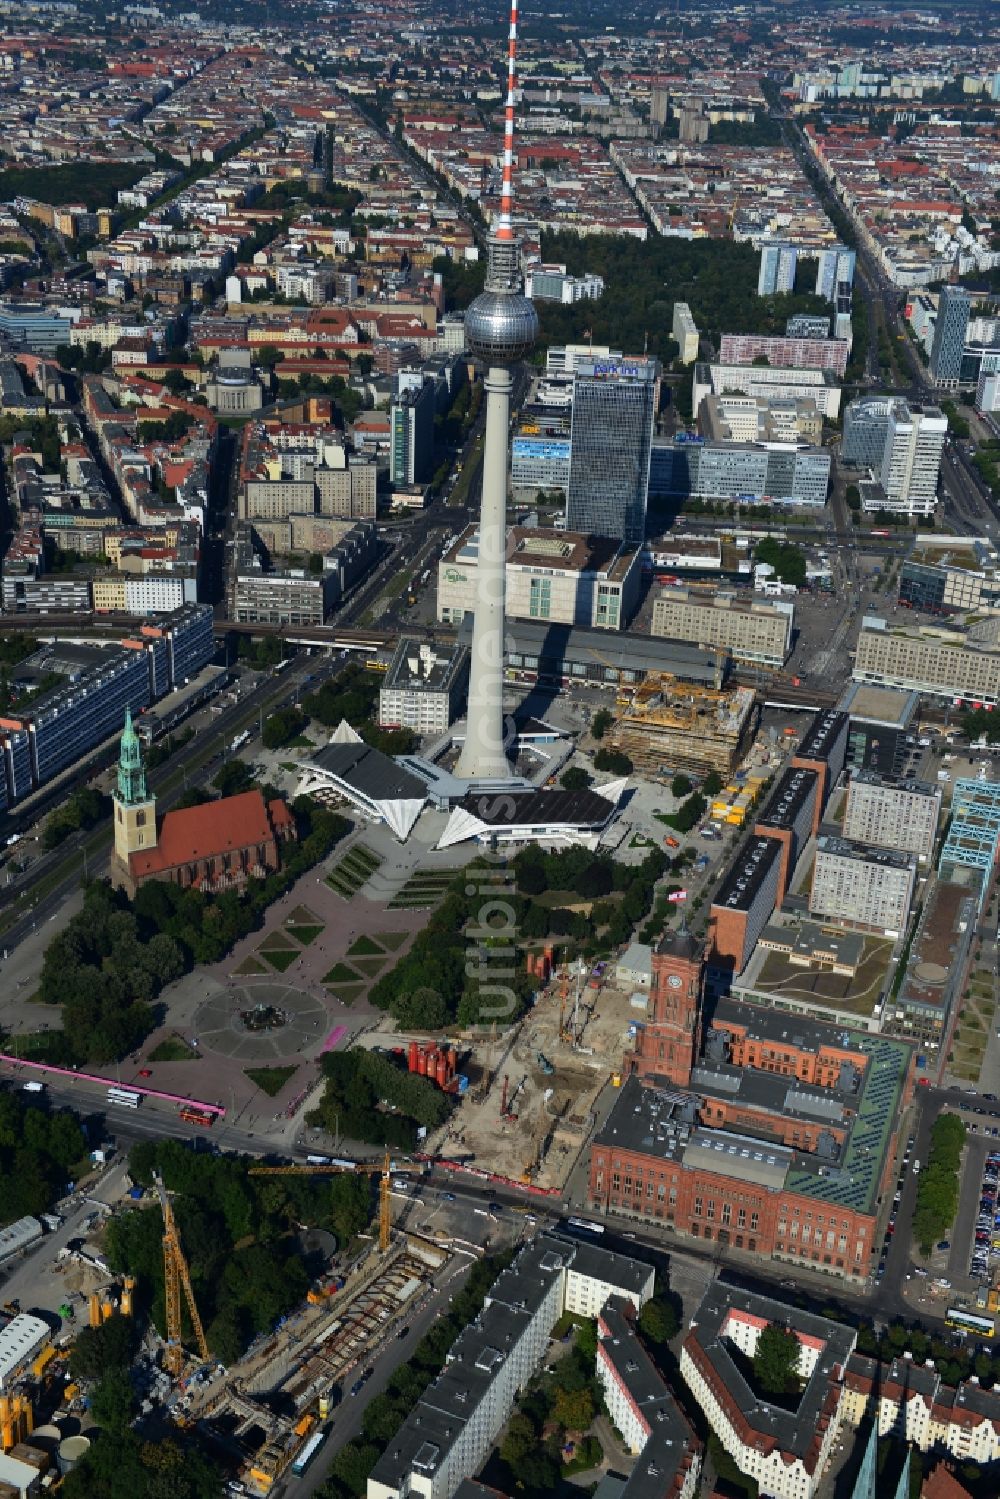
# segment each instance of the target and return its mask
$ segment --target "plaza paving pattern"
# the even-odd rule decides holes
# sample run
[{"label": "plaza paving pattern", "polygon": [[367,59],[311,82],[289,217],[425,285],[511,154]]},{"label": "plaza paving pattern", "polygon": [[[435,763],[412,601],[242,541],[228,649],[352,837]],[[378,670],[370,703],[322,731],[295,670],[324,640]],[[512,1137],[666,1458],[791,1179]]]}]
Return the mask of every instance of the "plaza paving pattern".
[{"label": "plaza paving pattern", "polygon": [[[206,999],[195,1014],[195,1026],[200,1046],[248,1064],[276,1061],[294,1057],[317,1046],[327,1029],[327,1012],[320,1000],[307,992],[275,980],[261,980],[219,990]],[[284,1021],[269,1030],[249,1029],[242,1017],[254,1011],[259,1005],[281,1013]]]}]

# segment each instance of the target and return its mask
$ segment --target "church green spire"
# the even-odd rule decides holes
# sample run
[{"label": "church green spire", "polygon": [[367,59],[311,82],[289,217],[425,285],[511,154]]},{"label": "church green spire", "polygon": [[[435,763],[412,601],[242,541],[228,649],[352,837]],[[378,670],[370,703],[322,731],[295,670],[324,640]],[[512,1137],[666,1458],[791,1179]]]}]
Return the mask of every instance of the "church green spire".
[{"label": "church green spire", "polygon": [[127,804],[145,801],[147,796],[144,767],[142,762],[141,745],[133,726],[131,712],[127,708],[124,730],[121,738],[117,785],[118,789],[118,799]]}]

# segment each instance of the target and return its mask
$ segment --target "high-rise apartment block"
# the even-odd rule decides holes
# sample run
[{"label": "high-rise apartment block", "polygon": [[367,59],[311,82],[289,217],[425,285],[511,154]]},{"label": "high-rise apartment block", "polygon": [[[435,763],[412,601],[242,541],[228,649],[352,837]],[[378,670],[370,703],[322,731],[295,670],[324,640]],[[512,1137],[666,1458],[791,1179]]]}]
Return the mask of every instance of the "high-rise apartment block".
[{"label": "high-rise apartment block", "polygon": [[830,317],[806,313],[797,313],[792,315],[786,320],[785,331],[785,336],[791,338],[825,339],[830,337]]},{"label": "high-rise apartment block", "polygon": [[758,285],[758,295],[765,296],[781,293],[791,293],[794,289],[798,250],[794,245],[785,241],[766,241],[762,243]]},{"label": "high-rise apartment block", "polygon": [[572,418],[570,470],[567,497],[567,527],[575,531],[616,538],[636,546],[644,540],[651,444],[659,394],[660,365],[655,359],[596,360],[576,362]]},{"label": "high-rise apartment block", "polygon": [[880,775],[870,771],[860,770],[853,773],[849,783],[843,830],[845,838],[859,843],[916,854],[923,864],[929,859],[933,851],[941,805],[942,794],[940,785]]},{"label": "high-rise apartment block", "polygon": [[934,383],[940,387],[953,389],[959,385],[972,300],[971,293],[961,287],[948,285],[943,288],[939,300],[930,357],[930,370]]},{"label": "high-rise apartment block", "polygon": [[889,405],[886,440],[879,476],[885,495],[885,509],[912,517],[933,515],[937,500],[937,488],[941,462],[947,431],[947,419],[938,407],[912,407],[903,399],[893,399]]},{"label": "high-rise apartment block", "polygon": [[850,308],[850,302],[856,266],[856,252],[838,243],[824,248],[819,252],[815,290],[815,295],[823,297],[840,309],[840,304],[846,296],[848,312]]},{"label": "high-rise apartment block", "polygon": [[917,862],[914,854],[871,848],[844,839],[820,835],[817,839],[809,908],[812,915],[896,937],[905,930],[916,881]]},{"label": "high-rise apartment block", "polygon": [[402,389],[392,402],[390,412],[390,480],[392,484],[410,485],[424,483],[430,476],[433,458],[435,402],[435,389],[433,381],[427,380],[418,385]]},{"label": "high-rise apartment block", "polygon": [[844,376],[850,348],[846,340],[826,338],[792,338],[778,335],[725,333],[721,337],[719,359],[721,364],[752,365],[755,359],[765,359],[771,367],[785,370],[807,368],[833,371],[839,378]]},{"label": "high-rise apartment block", "polygon": [[699,350],[699,334],[688,304],[683,302],[675,302],[673,309],[672,336],[679,346],[680,352],[679,357],[685,365],[692,363],[697,359]]}]

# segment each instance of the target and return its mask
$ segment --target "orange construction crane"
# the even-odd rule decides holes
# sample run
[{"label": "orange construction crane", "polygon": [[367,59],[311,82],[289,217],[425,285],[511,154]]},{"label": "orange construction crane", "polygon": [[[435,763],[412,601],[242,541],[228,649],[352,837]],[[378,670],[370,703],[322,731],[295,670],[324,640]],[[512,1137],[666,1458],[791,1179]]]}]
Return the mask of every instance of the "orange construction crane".
[{"label": "orange construction crane", "polygon": [[380,1249],[384,1252],[390,1248],[392,1223],[391,1216],[391,1180],[393,1174],[423,1174],[427,1169],[422,1163],[393,1162],[387,1151],[381,1164],[357,1163],[353,1165],[337,1164],[318,1164],[250,1167],[249,1175],[264,1176],[338,1174],[379,1175],[379,1237]]},{"label": "orange construction crane", "polygon": [[154,1173],[164,1224],[163,1240],[167,1331],[166,1367],[176,1377],[182,1372],[184,1363],[180,1295],[182,1286],[201,1359],[207,1363],[211,1358],[195,1301],[188,1268],[180,1243],[179,1234],[163,1181],[159,1173]]}]

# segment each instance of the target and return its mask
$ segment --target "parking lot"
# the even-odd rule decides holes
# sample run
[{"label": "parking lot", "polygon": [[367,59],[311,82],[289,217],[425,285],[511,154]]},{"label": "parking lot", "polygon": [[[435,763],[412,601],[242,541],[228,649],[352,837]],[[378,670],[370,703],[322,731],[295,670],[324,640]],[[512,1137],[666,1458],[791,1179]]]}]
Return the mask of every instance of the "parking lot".
[{"label": "parking lot", "polygon": [[885,1275],[890,1246],[896,1229],[897,1215],[901,1205],[903,1191],[908,1174],[912,1171],[917,1174],[920,1164],[914,1161],[911,1167],[911,1160],[915,1142],[915,1137],[912,1133],[908,1139],[895,1184],[893,1199],[883,1236],[879,1260],[875,1273],[876,1283],[881,1282]]},{"label": "parking lot", "polygon": [[[978,1179],[978,1200],[971,1246],[966,1247],[959,1241],[955,1247],[968,1255],[968,1273],[981,1282],[989,1279],[1000,1253],[1000,1217],[997,1210],[998,1185],[1000,1181],[1000,1148],[992,1144],[978,1173],[971,1168],[968,1196],[972,1197],[972,1183]],[[982,1145],[983,1141],[976,1141],[973,1145]]]}]

